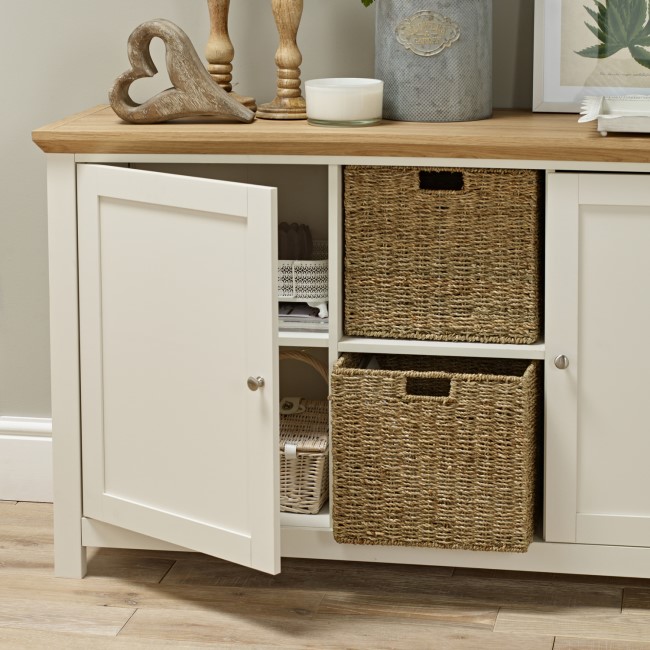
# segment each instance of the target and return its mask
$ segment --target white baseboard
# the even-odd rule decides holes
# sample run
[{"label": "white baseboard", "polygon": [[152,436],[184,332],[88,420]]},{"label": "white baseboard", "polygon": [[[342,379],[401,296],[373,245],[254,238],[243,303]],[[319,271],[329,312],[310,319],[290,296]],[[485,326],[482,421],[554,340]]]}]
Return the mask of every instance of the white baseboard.
[{"label": "white baseboard", "polygon": [[0,417],[0,500],[51,502],[53,498],[52,475],[52,425],[50,419],[36,418]]}]

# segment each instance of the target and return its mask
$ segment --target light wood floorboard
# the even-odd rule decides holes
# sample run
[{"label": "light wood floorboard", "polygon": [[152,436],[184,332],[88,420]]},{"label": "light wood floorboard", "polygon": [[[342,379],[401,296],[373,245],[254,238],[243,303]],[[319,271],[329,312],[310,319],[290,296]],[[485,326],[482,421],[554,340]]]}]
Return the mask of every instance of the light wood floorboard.
[{"label": "light wood floorboard", "polygon": [[203,650],[207,647],[220,647],[215,645],[207,646],[203,643],[179,642],[175,640],[168,640],[160,638],[150,639],[138,639],[120,636],[114,637],[106,637],[96,636],[92,638],[83,634],[20,629],[0,628],[0,650],[7,650],[149,650],[187,650],[199,648]]},{"label": "light wood floorboard", "polygon": [[493,630],[498,612],[498,607],[447,602],[439,597],[426,594],[400,595],[384,595],[353,593],[329,593],[325,595],[318,610],[318,618],[333,617],[350,620],[363,620],[381,619],[383,623],[392,620],[398,623],[418,624],[423,623],[436,623],[459,627],[473,627],[486,630]]},{"label": "light wood floorboard", "polygon": [[299,616],[284,620],[280,626],[252,612],[237,615],[191,612],[184,616],[181,612],[166,613],[164,617],[157,610],[137,610],[120,635],[149,638],[161,635],[167,639],[175,639],[181,642],[199,640],[206,644],[220,644],[233,647],[296,648],[314,648],[319,649],[352,648],[362,650],[407,650],[436,648],[436,650],[521,650],[522,646],[530,650],[552,650],[553,637],[507,636],[459,628],[453,629],[437,625],[412,625],[408,623],[396,623],[394,619],[389,620],[327,616],[316,619],[303,619]]},{"label": "light wood floorboard", "polygon": [[435,567],[374,564],[370,570],[368,564],[309,560],[283,560],[282,573],[277,576],[271,576],[205,556],[197,558],[180,558],[163,580],[163,584],[197,584],[205,586],[225,586],[295,588],[313,588],[322,591],[355,591],[397,594],[425,594],[430,597],[438,597],[438,602],[470,603],[476,605],[490,604],[497,607],[525,607],[531,605],[538,607],[599,607],[620,612],[623,590],[616,585],[591,583],[577,584],[548,579],[545,574],[538,574],[535,580],[510,579],[507,572],[501,572],[498,577],[489,576],[484,578],[478,573],[472,576],[450,575],[446,568]]},{"label": "light wood floorboard", "polygon": [[0,603],[0,636],[3,627],[33,629],[31,630],[74,632],[90,635],[116,636],[134,613],[136,609],[98,607],[91,604],[63,603],[56,603],[33,597],[31,600],[17,599],[3,599]]},{"label": "light wood floorboard", "polygon": [[165,577],[165,584],[200,584],[206,586],[237,586],[241,587],[316,588],[322,591],[346,589],[363,589],[371,592],[377,589],[385,589],[395,592],[427,591],[431,582],[442,576],[448,580],[453,574],[453,568],[445,567],[430,567],[383,564],[375,564],[373,573],[367,570],[367,563],[282,558],[282,572],[276,576],[269,575],[207,556],[191,557],[186,558],[181,556],[172,569]]},{"label": "light wood floorboard", "polygon": [[297,610],[303,615],[313,615],[323,600],[323,595],[318,592],[299,590],[294,591],[269,589],[211,588],[190,585],[166,586],[158,584],[143,584],[132,578],[102,578],[88,577],[80,581],[72,581],[75,588],[70,588],[70,581],[53,577],[9,575],[0,581],[0,602],[6,599],[22,600],[31,598],[37,590],[41,599],[53,602],[72,603],[82,600],[86,603],[104,607],[141,608],[163,610],[236,612],[251,610],[268,611],[270,616],[293,616]]},{"label": "light wood floorboard", "polygon": [[624,588],[629,587],[650,588],[650,579],[641,578],[571,574],[527,572],[521,571],[510,571],[491,569],[475,569],[462,567],[454,569],[454,576],[473,577],[500,579],[515,579],[519,581],[529,580],[538,581],[542,579],[558,584],[593,584]]},{"label": "light wood floorboard", "polygon": [[562,637],[557,637],[554,646],[554,650],[650,650],[650,642],[613,641],[598,639],[586,639]]},{"label": "light wood floorboard", "polygon": [[42,503],[0,501],[0,520],[5,524],[16,524],[31,527],[40,528],[51,533],[53,518],[52,504]]},{"label": "light wood floorboard", "polygon": [[195,553],[101,549],[89,550],[88,575],[84,580],[54,579],[52,563],[52,507],[48,504],[0,502],[0,649],[17,650],[38,648],[76,650],[197,648],[419,650],[650,650],[650,581],[445,568],[284,559],[280,576],[269,576]]},{"label": "light wood floorboard", "polygon": [[624,589],[623,609],[624,613],[629,614],[639,613],[644,614],[650,612],[650,587],[646,588],[638,588],[633,587]]},{"label": "light wood floorboard", "polygon": [[498,615],[495,630],[504,633],[563,636],[572,636],[583,638],[605,639],[623,642],[641,641],[646,642],[650,639],[650,613],[630,615],[614,612],[606,613],[585,608],[574,610],[559,610],[554,612],[520,611],[501,609]]}]

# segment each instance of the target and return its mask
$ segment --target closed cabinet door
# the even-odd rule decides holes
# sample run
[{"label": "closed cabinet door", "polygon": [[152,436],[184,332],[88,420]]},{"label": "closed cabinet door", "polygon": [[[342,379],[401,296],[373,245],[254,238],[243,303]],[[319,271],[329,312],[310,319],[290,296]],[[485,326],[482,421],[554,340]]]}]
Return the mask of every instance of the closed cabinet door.
[{"label": "closed cabinet door", "polygon": [[647,341],[650,323],[650,176],[641,174],[550,174],[548,180],[546,286],[546,425],[545,540],[614,545],[650,546],[650,378],[650,347]]},{"label": "closed cabinet door", "polygon": [[78,213],[82,403],[83,500],[84,516],[271,573],[279,572],[279,512],[276,311],[276,189],[107,166],[78,165]]}]

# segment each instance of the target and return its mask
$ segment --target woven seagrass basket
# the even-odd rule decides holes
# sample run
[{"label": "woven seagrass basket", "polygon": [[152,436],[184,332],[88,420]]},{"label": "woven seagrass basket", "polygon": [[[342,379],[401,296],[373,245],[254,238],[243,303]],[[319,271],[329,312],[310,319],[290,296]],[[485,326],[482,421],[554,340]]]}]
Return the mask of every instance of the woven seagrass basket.
[{"label": "woven seagrass basket", "polygon": [[432,547],[492,551],[525,552],[533,537],[539,386],[537,362],[513,360],[485,360],[383,355],[372,358],[377,369],[364,368],[369,355],[343,354],[333,369],[331,384],[334,537],[338,543]]},{"label": "woven seagrass basket", "polygon": [[388,338],[501,343],[534,343],[541,335],[541,203],[542,177],[538,171],[502,169],[445,169],[414,167],[379,167],[347,166],[344,171],[345,245],[345,274],[344,327],[347,335]]},{"label": "woven seagrass basket", "polygon": [[[285,400],[280,405],[280,508],[282,512],[309,514],[318,514],[328,497],[329,479],[329,405],[327,400],[314,400],[300,399],[297,412],[283,412],[283,408],[291,405]],[[328,374],[326,366],[307,353],[299,350],[287,350],[280,353],[280,360],[291,359],[305,363],[314,368],[324,380],[328,384]]]}]

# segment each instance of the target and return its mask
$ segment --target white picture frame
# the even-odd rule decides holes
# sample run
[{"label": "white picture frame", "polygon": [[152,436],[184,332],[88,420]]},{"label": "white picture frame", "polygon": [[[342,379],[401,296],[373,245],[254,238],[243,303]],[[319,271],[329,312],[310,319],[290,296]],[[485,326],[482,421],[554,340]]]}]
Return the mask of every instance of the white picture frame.
[{"label": "white picture frame", "polygon": [[636,63],[629,52],[625,49],[606,59],[582,58],[577,52],[583,48],[598,44],[598,40],[585,24],[594,22],[587,12],[586,6],[596,10],[595,0],[535,0],[534,36],[533,111],[578,113],[584,97],[590,95],[603,96],[650,95],[650,70]]}]

